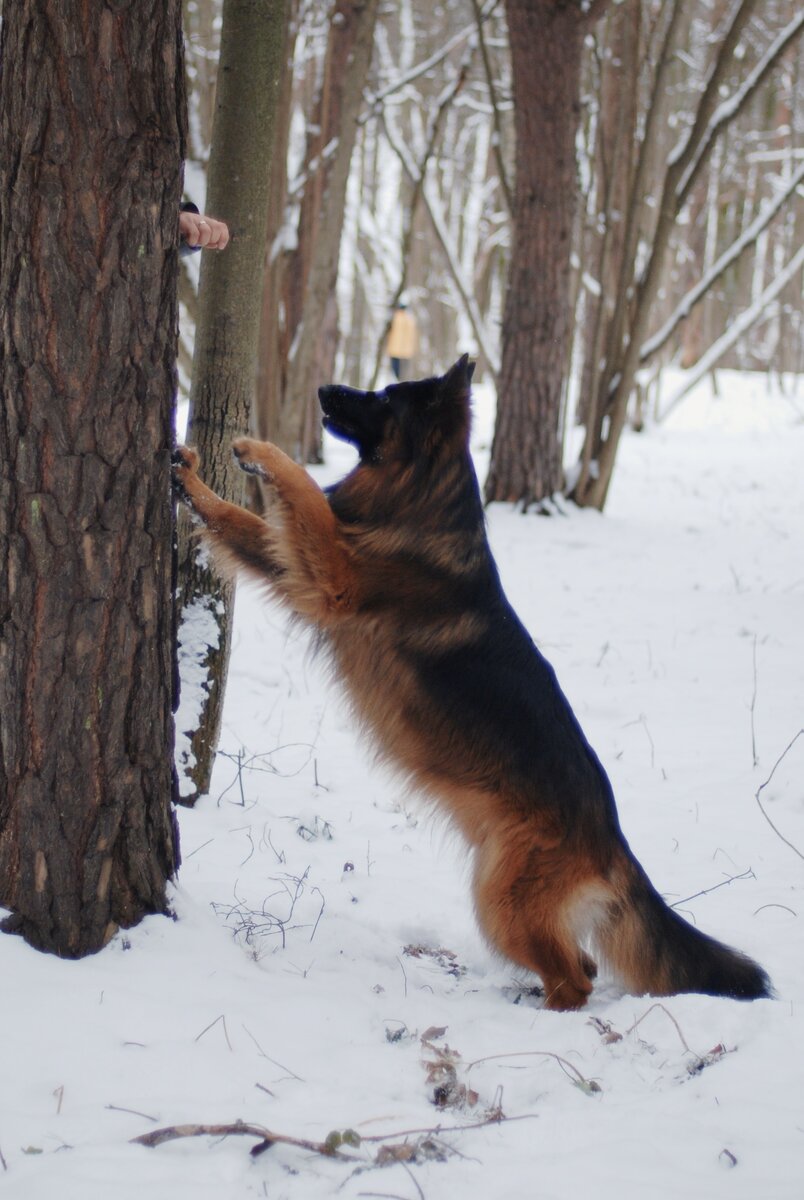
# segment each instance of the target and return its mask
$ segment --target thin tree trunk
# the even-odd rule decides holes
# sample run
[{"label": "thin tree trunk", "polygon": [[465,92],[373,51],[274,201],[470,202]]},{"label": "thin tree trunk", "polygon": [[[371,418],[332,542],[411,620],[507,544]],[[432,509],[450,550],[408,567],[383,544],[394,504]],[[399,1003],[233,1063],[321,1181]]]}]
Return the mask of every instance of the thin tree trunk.
[{"label": "thin tree trunk", "polygon": [[[205,480],[220,496],[234,501],[243,500],[243,477],[232,462],[231,439],[248,431],[255,379],[274,121],[286,21],[286,0],[224,0],[220,59],[206,210],[228,221],[233,239],[224,253],[205,252],[202,264],[187,440],[200,452]],[[206,671],[205,690],[195,698],[192,729],[180,729],[181,799],[187,804],[208,790],[219,734],[231,642],[234,584],[221,579],[204,555],[199,555],[186,520],[181,521],[180,579],[182,590],[182,615],[179,629],[180,655],[202,660]]]},{"label": "thin tree trunk", "polygon": [[310,406],[314,404],[317,415],[316,387],[331,372],[333,355],[328,350],[327,319],[336,285],[342,226],[349,172],[364,88],[372,55],[378,0],[337,0],[330,33],[320,115],[322,138],[316,167],[306,185],[299,232],[299,245],[306,257],[289,277],[294,297],[287,309],[301,315],[288,325],[295,330],[287,366],[286,388],[280,404],[279,445],[302,462],[310,457]]},{"label": "thin tree trunk", "polygon": [[600,110],[597,136],[595,169],[596,187],[596,210],[587,236],[591,244],[585,260],[585,272],[595,281],[585,298],[585,351],[579,398],[579,423],[585,422],[604,350],[608,344],[611,324],[616,315],[616,290],[625,251],[625,219],[633,176],[633,159],[637,112],[637,89],[641,12],[641,0],[627,0],[611,9],[602,40],[603,56],[600,85]]},{"label": "thin tree trunk", "polygon": [[[737,0],[732,6],[724,35],[717,48],[689,128],[664,165],[664,176],[657,181],[660,196],[656,221],[645,266],[636,279],[636,226],[633,233],[634,241],[624,259],[625,268],[618,291],[619,328],[615,322],[611,351],[595,395],[594,419],[587,427],[580,472],[572,497],[580,504],[603,508],[608,492],[619,442],[626,420],[627,410],[654,302],[660,287],[667,248],[678,216],[724,129],[738,117],[776,63],[804,28],[804,14],[797,14],[777,36],[727,102],[722,99],[722,88],[734,61],[734,55],[758,5],[758,0]],[[650,146],[649,132],[657,107],[648,112],[640,160],[640,167]],[[642,204],[646,197],[639,167],[632,199],[634,204]],[[667,64],[664,54],[657,72],[657,83]],[[672,41],[669,35],[664,49],[671,50]]]},{"label": "thin tree trunk", "polygon": [[277,442],[279,414],[278,398],[282,391],[282,381],[285,375],[289,345],[287,338],[287,310],[284,301],[286,273],[293,257],[282,244],[288,231],[288,187],[287,166],[293,98],[293,65],[298,21],[291,15],[285,48],[275,120],[266,241],[267,252],[262,297],[254,412],[252,416],[252,425],[259,439]]},{"label": "thin tree trunk", "polygon": [[178,846],[172,816],[172,520],[169,492],[177,335],[177,222],[185,143],[179,0],[143,7],[31,0],[5,6],[0,53],[0,563],[0,903],[13,911],[5,924],[39,948],[72,958],[99,950],[117,929],[166,909],[165,883],[177,866]]}]

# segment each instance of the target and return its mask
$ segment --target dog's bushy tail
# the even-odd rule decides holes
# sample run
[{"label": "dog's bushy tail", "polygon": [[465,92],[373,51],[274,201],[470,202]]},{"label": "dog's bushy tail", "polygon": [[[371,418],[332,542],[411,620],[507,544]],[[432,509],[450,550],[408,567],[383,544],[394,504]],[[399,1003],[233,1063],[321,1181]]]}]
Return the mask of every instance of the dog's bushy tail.
[{"label": "dog's bushy tail", "polygon": [[598,951],[629,991],[638,994],[666,995],[691,992],[748,1000],[771,997],[773,992],[769,978],[763,969],[748,956],[699,931],[665,903],[630,852],[625,852],[610,876],[610,899],[604,906],[595,934]]}]

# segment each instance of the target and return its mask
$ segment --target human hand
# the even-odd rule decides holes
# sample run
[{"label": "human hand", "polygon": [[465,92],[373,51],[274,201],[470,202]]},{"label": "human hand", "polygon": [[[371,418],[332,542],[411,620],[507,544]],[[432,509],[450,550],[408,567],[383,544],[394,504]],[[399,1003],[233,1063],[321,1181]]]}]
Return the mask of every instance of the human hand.
[{"label": "human hand", "polygon": [[189,247],[207,249],[223,250],[229,242],[230,236],[227,223],[205,215],[188,211],[182,211],[179,216],[180,237]]}]

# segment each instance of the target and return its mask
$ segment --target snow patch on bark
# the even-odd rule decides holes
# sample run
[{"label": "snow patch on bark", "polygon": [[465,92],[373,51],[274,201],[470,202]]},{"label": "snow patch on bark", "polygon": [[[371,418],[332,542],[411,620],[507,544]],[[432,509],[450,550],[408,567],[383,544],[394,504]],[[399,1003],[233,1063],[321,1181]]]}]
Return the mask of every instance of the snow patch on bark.
[{"label": "snow patch on bark", "polygon": [[188,773],[197,763],[190,741],[197,729],[209,692],[208,667],[209,651],[217,649],[220,644],[219,618],[223,611],[223,602],[197,598],[185,607],[182,613],[177,635],[177,653],[180,684],[180,701],[175,717],[176,744],[175,759],[181,797],[191,795],[196,791],[196,785]]}]

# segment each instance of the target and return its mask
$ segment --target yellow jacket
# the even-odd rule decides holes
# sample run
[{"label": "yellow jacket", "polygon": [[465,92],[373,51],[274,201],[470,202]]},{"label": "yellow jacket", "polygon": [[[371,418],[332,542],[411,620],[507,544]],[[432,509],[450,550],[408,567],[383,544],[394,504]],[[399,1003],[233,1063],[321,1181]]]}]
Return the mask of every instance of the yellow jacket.
[{"label": "yellow jacket", "polygon": [[407,310],[397,309],[394,314],[386,346],[386,353],[390,358],[409,359],[414,357],[418,349],[418,336],[416,320]]}]

